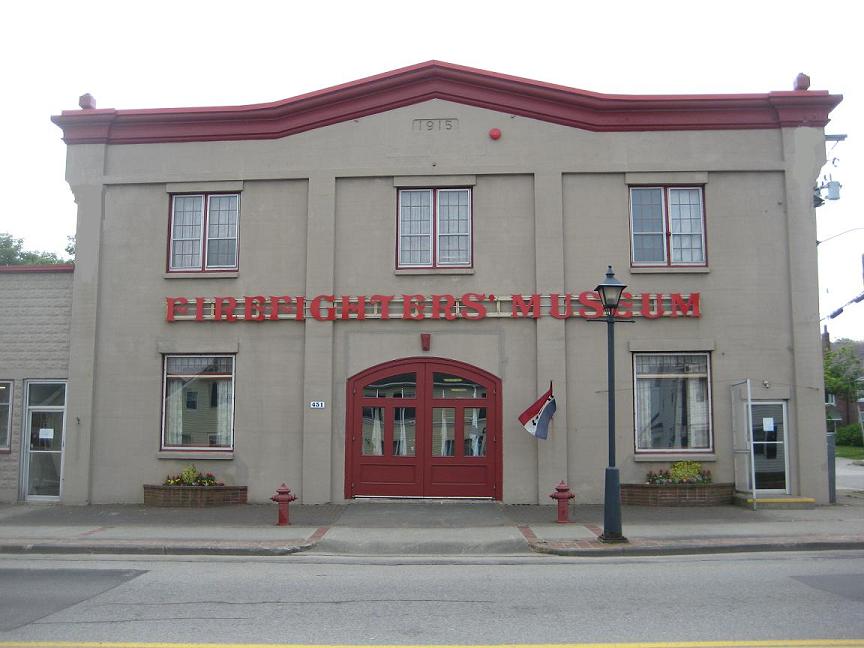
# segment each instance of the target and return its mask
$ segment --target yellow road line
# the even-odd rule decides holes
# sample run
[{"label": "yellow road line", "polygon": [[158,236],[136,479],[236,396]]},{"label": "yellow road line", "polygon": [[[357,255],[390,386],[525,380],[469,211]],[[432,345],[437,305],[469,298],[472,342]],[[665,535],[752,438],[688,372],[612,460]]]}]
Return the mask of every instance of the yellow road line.
[{"label": "yellow road line", "polygon": [[842,648],[864,648],[864,639],[817,639],[811,640],[692,641],[676,642],[563,643],[555,644],[518,644],[462,645],[449,644],[435,645],[413,644],[409,645],[397,644],[273,644],[249,643],[177,643],[155,642],[100,642],[34,641],[17,642],[0,641],[0,648]]}]

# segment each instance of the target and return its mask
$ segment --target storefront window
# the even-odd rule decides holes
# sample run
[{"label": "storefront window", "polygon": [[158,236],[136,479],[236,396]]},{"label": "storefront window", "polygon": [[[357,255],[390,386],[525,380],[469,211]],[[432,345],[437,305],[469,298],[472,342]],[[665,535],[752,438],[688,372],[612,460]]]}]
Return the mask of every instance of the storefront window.
[{"label": "storefront window", "polygon": [[[233,390],[234,356],[166,356],[165,361],[163,434],[162,447],[167,449],[180,448],[228,449],[233,448]],[[197,398],[200,392],[207,395],[202,399]]]},{"label": "storefront window", "polygon": [[712,449],[710,422],[709,360],[707,354],[636,354],[634,358],[635,394],[636,451],[684,451],[689,450],[704,451]]}]

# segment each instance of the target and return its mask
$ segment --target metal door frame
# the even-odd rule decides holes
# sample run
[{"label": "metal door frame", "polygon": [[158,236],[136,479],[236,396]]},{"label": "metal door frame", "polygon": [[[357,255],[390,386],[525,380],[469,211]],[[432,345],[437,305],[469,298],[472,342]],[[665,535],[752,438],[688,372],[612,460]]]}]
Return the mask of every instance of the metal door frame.
[{"label": "metal door frame", "polygon": [[[757,499],[755,485],[755,466],[752,436],[752,389],[750,378],[730,384],[730,393],[732,400],[733,452],[733,470],[736,490],[740,493],[737,464],[739,457],[744,457],[748,483],[746,492],[750,494],[753,510],[757,509]],[[739,440],[735,433],[736,420],[734,399],[736,398],[735,387],[746,386],[746,427],[744,431],[744,447],[740,447],[736,444]]]},{"label": "metal door frame", "polygon": [[[753,462],[753,474],[754,476],[753,487],[754,494],[791,494],[790,481],[789,456],[789,442],[790,436],[789,431],[788,402],[785,400],[751,400],[750,407],[750,425],[751,455]],[[759,405],[781,405],[783,414],[784,438],[782,444],[784,447],[784,453],[785,489],[757,489],[755,478],[755,452],[754,447],[756,443],[765,444],[770,443],[779,444],[782,442],[755,442],[753,439],[753,407]]]},{"label": "metal door frame", "polygon": [[[65,460],[66,431],[67,425],[68,381],[61,379],[34,379],[25,381],[22,405],[21,446],[21,462],[19,491],[23,500],[37,502],[55,502],[61,500],[63,489],[63,472]],[[32,412],[62,412],[62,435],[60,451],[60,469],[58,495],[54,496],[44,495],[32,495],[28,494],[31,448],[30,450],[31,440],[31,416]],[[45,384],[64,384],[64,406],[29,406],[29,394],[31,385],[42,385]]]}]

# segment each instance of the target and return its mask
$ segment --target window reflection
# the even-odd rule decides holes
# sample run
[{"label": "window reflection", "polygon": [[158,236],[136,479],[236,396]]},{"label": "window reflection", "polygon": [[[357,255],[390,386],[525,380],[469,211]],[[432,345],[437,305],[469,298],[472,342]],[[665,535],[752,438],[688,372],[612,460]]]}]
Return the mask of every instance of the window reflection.
[{"label": "window reflection", "polygon": [[466,378],[441,372],[434,372],[433,377],[433,398],[467,399],[486,398],[486,387]]},{"label": "window reflection", "polygon": [[394,408],[393,445],[393,456],[415,456],[416,422],[416,408]]},{"label": "window reflection", "polygon": [[464,417],[464,444],[463,455],[467,457],[481,457],[486,455],[486,431],[487,427],[486,412],[486,408],[465,408],[463,413]]},{"label": "window reflection", "polygon": [[366,456],[378,456],[383,455],[384,443],[383,444],[384,428],[384,420],[383,418],[384,408],[378,407],[363,407],[363,423],[362,446],[362,454]]},{"label": "window reflection", "polygon": [[363,396],[369,398],[390,398],[394,397],[411,398],[416,398],[416,373],[408,373],[389,376],[375,381],[368,384],[363,388]]},{"label": "window reflection", "polygon": [[454,456],[455,426],[455,408],[432,408],[432,457],[450,457]]}]

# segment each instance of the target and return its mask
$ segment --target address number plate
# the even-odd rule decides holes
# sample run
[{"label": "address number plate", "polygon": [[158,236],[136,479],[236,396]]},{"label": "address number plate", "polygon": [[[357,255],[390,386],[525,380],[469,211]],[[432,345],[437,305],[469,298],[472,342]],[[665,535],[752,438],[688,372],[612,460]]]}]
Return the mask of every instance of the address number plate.
[{"label": "address number plate", "polygon": [[311,401],[310,404],[310,408],[313,409],[324,409],[325,407],[325,401]]}]

